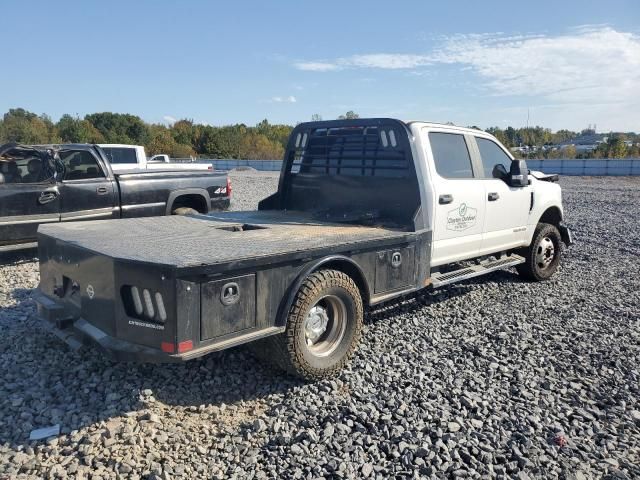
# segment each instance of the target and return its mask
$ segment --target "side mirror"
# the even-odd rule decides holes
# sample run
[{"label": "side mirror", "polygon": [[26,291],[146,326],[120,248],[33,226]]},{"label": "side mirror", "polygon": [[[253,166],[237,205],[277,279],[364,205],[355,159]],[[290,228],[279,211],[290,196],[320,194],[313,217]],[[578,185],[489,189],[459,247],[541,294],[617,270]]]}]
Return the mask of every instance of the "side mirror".
[{"label": "side mirror", "polygon": [[505,179],[508,175],[508,173],[504,165],[500,163],[497,163],[493,168],[492,173],[492,177],[498,179]]},{"label": "side mirror", "polygon": [[510,167],[509,178],[508,182],[510,186],[515,187],[524,187],[529,184],[528,173],[528,169],[525,160],[513,160]]}]

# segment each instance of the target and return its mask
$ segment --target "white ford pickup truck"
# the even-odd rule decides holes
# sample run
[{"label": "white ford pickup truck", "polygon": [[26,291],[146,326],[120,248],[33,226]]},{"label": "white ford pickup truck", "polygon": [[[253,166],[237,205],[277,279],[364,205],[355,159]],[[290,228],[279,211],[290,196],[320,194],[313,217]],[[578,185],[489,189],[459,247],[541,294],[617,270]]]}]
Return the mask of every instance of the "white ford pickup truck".
[{"label": "white ford pickup truck", "polygon": [[147,157],[144,147],[136,145],[116,144],[99,144],[109,161],[112,169],[116,173],[127,170],[200,170],[209,171],[213,170],[212,164],[189,162],[182,163],[178,162],[171,162],[167,155],[155,155],[150,158]]},{"label": "white ford pickup truck", "polygon": [[550,278],[559,266],[563,245],[572,244],[569,229],[564,225],[560,186],[556,177],[528,171],[525,161],[515,159],[493,136],[478,130],[424,122],[405,122],[384,118],[305,122],[296,126],[288,141],[277,192],[261,201],[257,211],[91,222],[84,222],[81,229],[72,224],[46,225],[39,230],[41,284],[36,299],[40,313],[70,345],[72,337],[99,346],[119,359],[164,362],[184,361],[242,343],[254,342],[256,354],[292,373],[312,380],[337,373],[355,350],[363,330],[363,308],[425,288],[435,288],[513,266],[525,278],[538,282]]}]

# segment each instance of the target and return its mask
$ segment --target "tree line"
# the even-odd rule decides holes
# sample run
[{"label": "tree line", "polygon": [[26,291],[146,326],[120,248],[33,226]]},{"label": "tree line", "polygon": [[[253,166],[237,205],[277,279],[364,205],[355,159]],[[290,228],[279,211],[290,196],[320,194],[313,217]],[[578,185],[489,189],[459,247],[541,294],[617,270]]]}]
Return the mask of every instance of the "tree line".
[{"label": "tree line", "polygon": [[[77,143],[117,143],[143,145],[149,155],[164,153],[179,158],[198,156],[209,158],[255,159],[282,159],[288,137],[294,126],[269,123],[266,119],[254,126],[239,124],[223,126],[214,126],[195,123],[191,120],[183,119],[169,125],[148,123],[135,115],[107,112],[88,114],[83,118],[65,114],[56,123],[47,115],[39,115],[21,108],[14,108],[5,113],[0,121],[0,143],[15,142],[26,144]],[[582,135],[595,134],[591,129],[578,132],[563,129],[553,132],[549,129],[537,126],[524,128],[505,128],[492,127],[485,130],[495,136],[507,147],[536,146],[527,153],[513,153],[538,158],[574,158],[582,156],[601,158],[621,158],[629,156],[640,157],[640,135],[633,133],[620,133],[610,134],[607,141],[600,144],[593,152],[577,153],[573,146],[558,149],[552,147]],[[337,118],[344,119],[360,118],[357,113],[350,111]],[[323,119],[315,113],[310,120],[317,121]],[[627,145],[626,141],[632,141],[632,146]]]},{"label": "tree line", "polygon": [[26,144],[87,143],[113,143],[143,145],[149,155],[164,153],[176,158],[195,156],[216,158],[253,159],[278,159],[283,157],[285,145],[292,128],[288,125],[278,125],[269,123],[266,119],[254,126],[240,124],[217,127],[195,123],[191,120],[183,119],[169,125],[146,123],[136,115],[106,112],[89,114],[82,118],[65,114],[55,123],[48,115],[39,115],[17,107],[5,113],[0,123],[0,143],[15,142]]},{"label": "tree line", "polygon": [[[611,133],[606,136],[607,140],[600,143],[593,151],[585,152],[577,152],[575,147],[570,144],[572,140],[581,137],[597,138],[595,130],[585,129],[579,132],[563,129],[553,132],[549,129],[538,126],[532,127],[514,128],[509,126],[505,130],[495,126],[485,130],[493,135],[502,143],[509,148],[522,147],[538,147],[534,149],[530,149],[529,153],[513,152],[517,154],[534,158],[611,158],[640,157],[640,135],[633,132],[621,132]],[[554,148],[558,145],[565,143],[562,148]],[[626,145],[630,141],[632,145]]]}]

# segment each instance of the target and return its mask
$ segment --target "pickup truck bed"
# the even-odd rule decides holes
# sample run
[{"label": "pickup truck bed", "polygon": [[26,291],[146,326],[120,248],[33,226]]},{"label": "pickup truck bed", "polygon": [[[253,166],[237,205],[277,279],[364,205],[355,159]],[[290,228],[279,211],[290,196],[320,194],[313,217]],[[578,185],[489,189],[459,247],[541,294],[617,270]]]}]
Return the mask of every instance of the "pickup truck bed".
[{"label": "pickup truck bed", "polygon": [[342,247],[357,243],[360,249],[366,241],[392,240],[396,241],[410,233],[386,228],[320,222],[312,215],[302,212],[268,211],[251,211],[247,212],[228,212],[210,215],[143,218],[63,224],[45,225],[40,228],[40,234],[117,259],[159,265],[180,270],[203,266],[215,266],[249,259],[256,260],[267,257],[273,262],[273,257],[284,255],[289,259],[298,252],[310,257],[317,251]]}]

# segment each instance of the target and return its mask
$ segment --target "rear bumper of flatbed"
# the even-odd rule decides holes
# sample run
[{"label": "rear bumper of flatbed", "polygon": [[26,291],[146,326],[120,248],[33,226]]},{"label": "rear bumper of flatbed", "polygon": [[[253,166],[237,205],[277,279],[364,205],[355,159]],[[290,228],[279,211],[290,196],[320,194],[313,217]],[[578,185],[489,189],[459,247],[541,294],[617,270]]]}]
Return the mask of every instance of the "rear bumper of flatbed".
[{"label": "rear bumper of flatbed", "polygon": [[83,318],[71,318],[66,314],[64,306],[60,304],[47,295],[37,291],[33,298],[37,306],[37,316],[45,328],[69,346],[74,352],[85,346],[95,347],[114,360],[128,362],[165,363],[180,363],[217,351],[223,350],[271,335],[279,333],[284,329],[275,327],[236,337],[230,340],[209,345],[180,353],[169,354],[160,350],[113,337],[99,329]]}]

